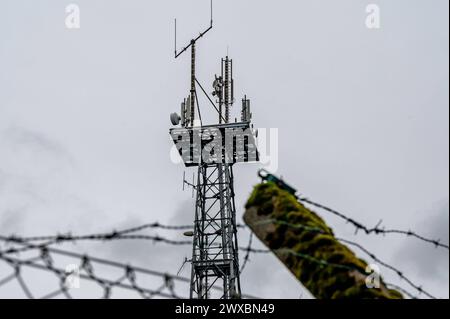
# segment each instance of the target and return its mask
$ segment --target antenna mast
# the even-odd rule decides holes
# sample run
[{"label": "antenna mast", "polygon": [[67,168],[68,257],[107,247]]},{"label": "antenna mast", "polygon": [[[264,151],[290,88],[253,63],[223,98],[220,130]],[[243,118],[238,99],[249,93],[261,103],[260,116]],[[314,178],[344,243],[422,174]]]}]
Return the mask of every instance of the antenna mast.
[{"label": "antenna mast", "polygon": [[[186,167],[197,167],[196,181],[189,182],[183,177],[183,185],[191,186],[195,195],[195,208],[194,231],[184,234],[193,238],[190,297],[198,299],[221,298],[226,299],[241,298],[241,293],[237,233],[233,167],[234,163],[254,162],[259,160],[250,112],[250,101],[245,97],[242,102],[241,122],[230,123],[230,110],[234,102],[233,62],[227,57],[221,61],[221,76],[215,76],[212,95],[218,100],[213,101],[196,77],[196,44],[213,26],[213,13],[211,0],[211,18],[209,27],[178,52],[176,39],[177,33],[175,19],[175,58],[177,58],[191,48],[190,94],[181,104],[181,115],[172,112],[170,119],[173,126],[182,126],[169,129],[171,136]],[[196,90],[197,84],[219,115],[219,121],[211,125],[203,125]],[[213,295],[213,287],[221,282],[223,287],[222,294],[218,296]],[[195,110],[197,106],[200,125],[195,126]]]},{"label": "antenna mast", "polygon": [[191,75],[190,82],[191,86],[190,93],[190,105],[188,105],[190,113],[188,111],[186,126],[194,127],[195,117],[195,112],[197,96],[196,95],[196,42],[209,32],[213,27],[213,4],[212,0],[210,0],[210,8],[210,24],[208,28],[204,31],[200,33],[197,37],[191,40],[189,45],[185,46],[179,53],[177,47],[177,21],[175,18],[175,60],[180,56],[190,48],[191,48]]}]

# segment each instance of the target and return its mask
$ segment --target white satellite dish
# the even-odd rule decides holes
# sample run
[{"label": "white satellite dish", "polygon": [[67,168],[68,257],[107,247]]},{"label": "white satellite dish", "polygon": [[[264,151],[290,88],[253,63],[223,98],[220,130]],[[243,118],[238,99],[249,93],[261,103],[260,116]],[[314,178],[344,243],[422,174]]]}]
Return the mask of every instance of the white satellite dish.
[{"label": "white satellite dish", "polygon": [[170,116],[171,123],[174,125],[178,125],[180,123],[181,119],[181,117],[176,113],[172,113]]}]

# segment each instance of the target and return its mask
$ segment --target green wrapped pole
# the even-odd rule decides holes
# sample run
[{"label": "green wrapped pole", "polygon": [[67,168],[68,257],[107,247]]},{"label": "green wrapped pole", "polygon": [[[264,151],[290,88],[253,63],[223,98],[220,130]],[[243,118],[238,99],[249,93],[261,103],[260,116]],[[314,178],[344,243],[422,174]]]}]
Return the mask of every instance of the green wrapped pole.
[{"label": "green wrapped pole", "polygon": [[281,189],[279,183],[272,181],[256,185],[247,203],[244,218],[246,223],[260,240],[275,253],[278,257],[312,295],[319,299],[336,299],[349,298],[372,299],[402,299],[402,294],[395,290],[389,289],[380,277],[377,288],[368,288],[366,282],[369,274],[366,272],[368,264],[363,260],[357,257],[351,250],[336,239],[331,228],[327,226],[323,219],[300,203],[288,188]]}]

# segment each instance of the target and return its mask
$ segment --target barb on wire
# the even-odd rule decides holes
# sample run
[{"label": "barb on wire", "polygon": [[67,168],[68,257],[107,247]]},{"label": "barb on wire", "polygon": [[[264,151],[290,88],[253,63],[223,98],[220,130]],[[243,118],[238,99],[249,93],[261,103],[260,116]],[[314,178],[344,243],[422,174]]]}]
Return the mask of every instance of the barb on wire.
[{"label": "barb on wire", "polygon": [[267,254],[272,252],[271,250],[267,249],[257,249],[245,247],[240,247],[238,248],[242,251],[253,253],[262,254]]},{"label": "barb on wire", "polygon": [[437,240],[427,238],[414,232],[410,230],[406,231],[404,230],[390,229],[380,228],[382,220],[374,227],[370,228],[338,211],[304,197],[298,197],[298,200],[303,203],[306,203],[331,213],[351,224],[356,228],[356,233],[360,230],[364,231],[368,235],[373,233],[377,235],[384,234],[400,234],[405,235],[409,237],[413,237],[422,241],[432,244],[436,247],[444,248],[448,250],[449,249],[449,245],[441,243],[439,239]]}]

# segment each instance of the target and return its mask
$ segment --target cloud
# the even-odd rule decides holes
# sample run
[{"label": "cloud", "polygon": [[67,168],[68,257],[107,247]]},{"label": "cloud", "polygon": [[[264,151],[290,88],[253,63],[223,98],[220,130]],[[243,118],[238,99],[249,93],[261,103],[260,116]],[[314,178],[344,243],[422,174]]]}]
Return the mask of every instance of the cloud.
[{"label": "cloud", "polygon": [[[0,231],[4,233],[21,233],[26,234],[39,232],[64,230],[70,222],[73,227],[81,225],[85,219],[80,217],[91,212],[95,209],[84,197],[82,193],[74,159],[66,147],[54,138],[41,132],[24,128],[20,126],[10,126],[0,131]],[[61,218],[62,214],[66,218]]]},{"label": "cloud", "polygon": [[43,153],[44,152],[63,157],[70,158],[67,151],[61,144],[54,140],[39,132],[30,130],[17,126],[13,126],[4,130],[1,135],[3,139],[7,141],[12,146],[17,149],[19,148],[28,150],[35,153],[39,152]]},{"label": "cloud", "polygon": [[19,126],[11,126],[0,131],[0,168],[3,172],[3,175],[0,171],[0,178],[5,175],[38,176],[54,173],[61,173],[61,171],[66,171],[73,167],[75,161],[66,148],[60,143],[54,139],[40,132],[34,130],[30,130]]}]

